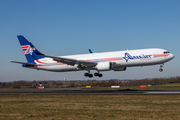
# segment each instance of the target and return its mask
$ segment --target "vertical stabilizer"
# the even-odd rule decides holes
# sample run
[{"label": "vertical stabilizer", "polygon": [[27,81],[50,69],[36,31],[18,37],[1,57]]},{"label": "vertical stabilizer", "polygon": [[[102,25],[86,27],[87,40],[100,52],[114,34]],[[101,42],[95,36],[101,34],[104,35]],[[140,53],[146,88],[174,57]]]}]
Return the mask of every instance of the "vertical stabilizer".
[{"label": "vertical stabilizer", "polygon": [[39,53],[39,52],[32,43],[27,40],[24,36],[20,35],[17,36],[19,41],[24,54],[25,54],[26,60],[27,58],[28,63],[30,63],[34,62],[34,60],[40,59],[45,57],[35,54],[35,52],[38,53]]}]

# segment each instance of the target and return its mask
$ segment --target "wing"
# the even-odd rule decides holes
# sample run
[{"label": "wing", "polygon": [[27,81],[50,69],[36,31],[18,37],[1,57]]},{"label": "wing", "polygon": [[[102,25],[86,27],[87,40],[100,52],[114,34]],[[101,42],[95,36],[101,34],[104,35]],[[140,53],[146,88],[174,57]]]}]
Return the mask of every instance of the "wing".
[{"label": "wing", "polygon": [[42,56],[51,58],[55,61],[67,64],[67,65],[71,65],[74,66],[75,64],[79,66],[78,67],[82,68],[93,67],[97,65],[97,62],[87,61],[83,60],[71,59],[72,58],[58,57],[52,56],[43,54],[39,52],[37,53],[35,53]]}]

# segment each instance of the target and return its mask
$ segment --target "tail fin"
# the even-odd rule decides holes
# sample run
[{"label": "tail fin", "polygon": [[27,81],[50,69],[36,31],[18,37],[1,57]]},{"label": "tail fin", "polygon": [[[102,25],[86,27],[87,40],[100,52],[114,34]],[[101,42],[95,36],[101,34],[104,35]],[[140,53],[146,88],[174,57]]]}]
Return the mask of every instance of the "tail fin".
[{"label": "tail fin", "polygon": [[35,54],[36,53],[42,54],[35,48],[35,47],[32,43],[27,40],[24,36],[20,35],[18,36],[17,36],[19,41],[24,54],[25,54],[26,60],[27,58],[28,63],[34,62],[34,60],[40,59],[45,57]]}]

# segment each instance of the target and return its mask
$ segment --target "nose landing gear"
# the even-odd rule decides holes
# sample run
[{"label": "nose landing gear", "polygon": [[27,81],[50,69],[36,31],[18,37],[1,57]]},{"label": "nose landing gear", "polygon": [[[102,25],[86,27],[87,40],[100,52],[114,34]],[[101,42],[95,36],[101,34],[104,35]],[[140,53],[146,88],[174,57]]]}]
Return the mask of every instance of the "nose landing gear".
[{"label": "nose landing gear", "polygon": [[159,71],[162,72],[164,70],[162,68],[164,64],[160,64],[160,68]]}]

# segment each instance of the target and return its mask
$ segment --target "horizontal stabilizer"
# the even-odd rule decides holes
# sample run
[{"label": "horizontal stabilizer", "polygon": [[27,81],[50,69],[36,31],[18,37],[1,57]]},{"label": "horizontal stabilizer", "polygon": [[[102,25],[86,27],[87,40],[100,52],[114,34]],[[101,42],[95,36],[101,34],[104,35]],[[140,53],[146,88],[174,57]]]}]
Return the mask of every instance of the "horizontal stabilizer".
[{"label": "horizontal stabilizer", "polygon": [[13,63],[24,64],[30,66],[37,66],[37,64],[27,63],[14,61],[9,61]]}]

